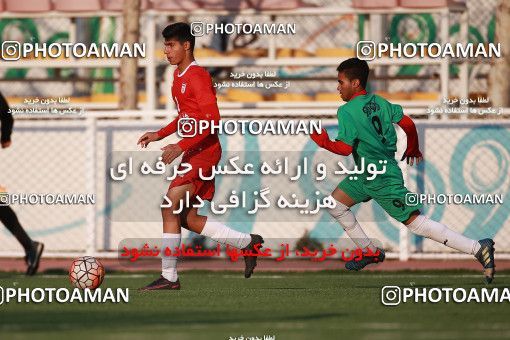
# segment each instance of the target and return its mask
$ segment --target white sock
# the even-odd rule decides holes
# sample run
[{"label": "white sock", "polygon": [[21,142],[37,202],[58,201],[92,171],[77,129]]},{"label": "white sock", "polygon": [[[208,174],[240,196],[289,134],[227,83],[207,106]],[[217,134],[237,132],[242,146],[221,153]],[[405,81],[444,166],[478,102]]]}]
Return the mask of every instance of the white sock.
[{"label": "white sock", "polygon": [[234,230],[219,222],[212,221],[208,218],[206,223],[201,233],[203,235],[209,237],[214,240],[223,245],[227,244],[236,248],[241,249],[246,247],[251,242],[251,238],[250,234],[244,233]]},{"label": "white sock", "polygon": [[162,276],[168,280],[172,282],[176,282],[178,278],[177,269],[176,270],[177,262],[177,257],[164,255],[166,247],[169,247],[173,254],[174,249],[180,246],[181,240],[181,234],[163,233],[162,246],[162,251],[161,249],[162,257]]},{"label": "white sock", "polygon": [[358,248],[365,250],[367,248],[374,252],[378,249],[376,248],[367,236],[356,219],[349,207],[338,201],[336,201],[336,207],[327,210],[333,218],[339,223]]},{"label": "white sock", "polygon": [[429,219],[427,216],[419,215],[416,219],[407,226],[412,233],[428,238],[452,248],[468,254],[476,254],[480,248],[480,245],[478,241],[470,239],[440,223]]}]

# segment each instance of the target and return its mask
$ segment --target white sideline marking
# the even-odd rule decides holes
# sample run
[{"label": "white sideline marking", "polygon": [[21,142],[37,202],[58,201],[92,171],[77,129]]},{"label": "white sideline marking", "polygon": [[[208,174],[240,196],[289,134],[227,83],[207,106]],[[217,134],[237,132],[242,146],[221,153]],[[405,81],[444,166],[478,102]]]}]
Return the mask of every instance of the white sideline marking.
[{"label": "white sideline marking", "polygon": [[[418,273],[414,274],[381,274],[363,275],[363,278],[402,278],[406,277],[419,278],[442,278],[446,277],[455,278],[479,278],[484,276],[481,274],[463,274],[459,275],[439,274],[425,275]],[[278,279],[291,277],[298,278],[310,277],[310,276],[318,278],[342,278],[342,272],[337,275],[333,274],[323,275],[319,274],[315,275],[312,273],[305,275],[294,274],[293,272],[289,272],[290,275],[261,275],[253,274],[252,278],[259,278]],[[155,274],[108,274],[107,272],[106,277],[117,278],[144,278]],[[36,275],[35,278],[61,278],[68,275],[66,274],[57,275],[53,274],[44,274],[40,275]],[[243,275],[239,274],[233,274],[227,275],[222,275],[223,278],[236,278],[245,279]],[[510,277],[510,274],[496,274],[494,278],[503,278]],[[24,278],[24,274],[14,274],[13,277],[19,276]],[[205,276],[214,277],[214,274],[205,274]],[[5,279],[9,279],[9,277],[1,278],[0,276],[0,280]]]}]

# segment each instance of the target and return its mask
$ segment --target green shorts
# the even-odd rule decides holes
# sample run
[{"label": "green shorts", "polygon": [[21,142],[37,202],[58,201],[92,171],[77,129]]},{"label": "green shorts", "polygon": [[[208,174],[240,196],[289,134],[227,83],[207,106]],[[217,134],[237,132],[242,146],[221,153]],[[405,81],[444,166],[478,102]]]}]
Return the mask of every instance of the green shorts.
[{"label": "green shorts", "polygon": [[357,203],[364,202],[374,199],[390,216],[400,222],[406,221],[412,213],[422,208],[422,204],[417,202],[412,198],[408,197],[416,195],[409,191],[405,186],[400,168],[396,167],[389,167],[385,174],[380,175],[371,181],[361,178],[354,180],[346,178],[339,183],[338,188],[345,192],[349,196]]}]

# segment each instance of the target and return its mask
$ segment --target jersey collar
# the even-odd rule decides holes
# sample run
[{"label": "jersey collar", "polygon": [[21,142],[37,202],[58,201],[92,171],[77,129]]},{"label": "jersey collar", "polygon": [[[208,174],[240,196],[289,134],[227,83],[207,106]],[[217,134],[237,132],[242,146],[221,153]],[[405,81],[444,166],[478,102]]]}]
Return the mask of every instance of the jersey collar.
[{"label": "jersey collar", "polygon": [[196,65],[198,66],[198,63],[196,61],[192,61],[194,62],[191,62],[181,74],[178,71],[177,75],[178,77],[182,77],[187,71],[191,66]]},{"label": "jersey collar", "polygon": [[362,95],[366,95],[367,93],[367,91],[365,90],[361,90],[363,91],[360,91],[354,94],[353,95],[350,100],[351,100],[358,96]]}]

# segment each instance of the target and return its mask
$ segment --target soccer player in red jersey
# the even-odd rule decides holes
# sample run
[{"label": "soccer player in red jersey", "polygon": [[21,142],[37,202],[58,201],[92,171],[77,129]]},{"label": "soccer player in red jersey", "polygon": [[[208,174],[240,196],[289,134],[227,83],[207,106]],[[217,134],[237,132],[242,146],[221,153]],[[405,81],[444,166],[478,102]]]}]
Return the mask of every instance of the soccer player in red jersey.
[{"label": "soccer player in red jersey", "polygon": [[[202,131],[189,131],[193,125],[197,128],[200,121],[206,120],[213,124],[219,124],[220,116],[212,80],[207,70],[197,64],[193,54],[195,38],[191,33],[191,27],[186,23],[175,23],[166,27],[162,33],[165,40],[164,51],[168,61],[176,66],[172,88],[172,96],[179,115],[165,127],[155,132],[145,132],[138,141],[143,149],[151,142],[160,140],[180,130],[182,136],[190,135],[175,144],[170,144],[162,148],[162,158],[167,165],[183,153],[182,162],[190,164],[193,168],[181,177],[177,177],[171,182],[166,196],[171,202],[171,208],[162,208],[163,228],[163,248],[168,247],[172,249],[179,247],[181,239],[181,227],[211,238],[217,242],[245,250],[254,250],[263,243],[262,236],[239,232],[205,216],[198,215],[198,208],[186,207],[179,215],[180,205],[187,195],[211,201],[214,195],[215,187],[214,179],[204,180],[199,177],[200,168],[204,177],[211,176],[213,167],[221,160],[221,147],[218,136],[209,129]],[[176,268],[177,257],[162,256],[162,275],[141,290],[180,289],[180,284]],[[257,256],[245,256],[245,277],[250,278],[256,265]]]}]

